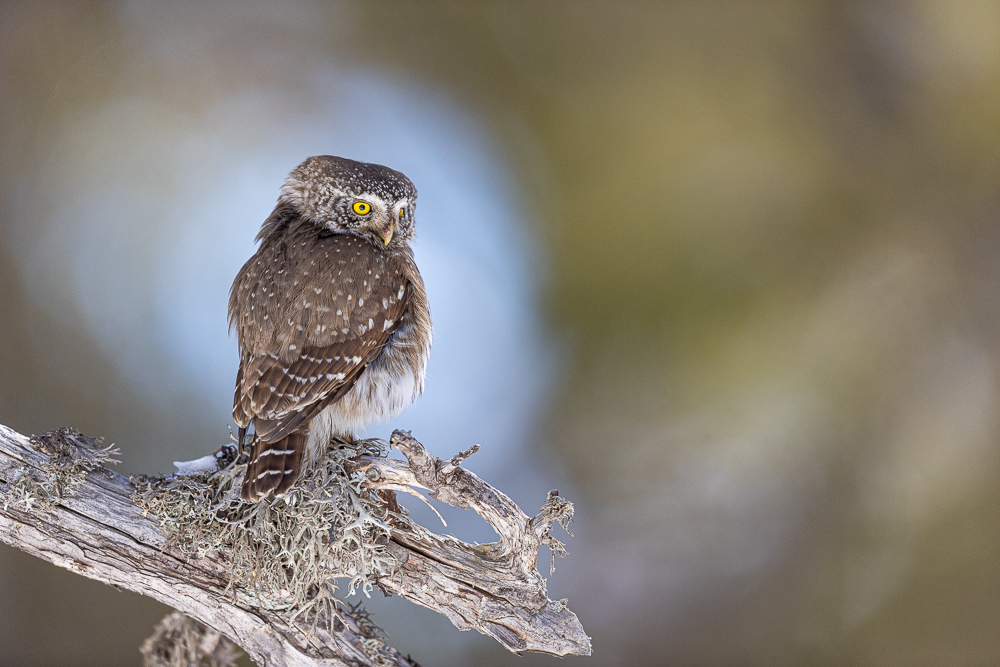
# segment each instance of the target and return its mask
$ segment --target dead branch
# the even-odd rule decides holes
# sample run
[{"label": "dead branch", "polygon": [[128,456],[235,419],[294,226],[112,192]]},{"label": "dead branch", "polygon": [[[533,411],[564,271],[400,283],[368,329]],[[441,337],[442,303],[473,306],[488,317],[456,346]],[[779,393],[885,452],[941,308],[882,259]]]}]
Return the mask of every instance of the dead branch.
[{"label": "dead branch", "polygon": [[[193,553],[164,532],[165,521],[136,504],[137,486],[105,466],[115,452],[66,428],[33,440],[0,425],[0,540],[84,576],[155,598],[207,626],[197,633],[165,619],[160,635],[182,637],[200,657],[222,661],[220,633],[244,649],[259,665],[416,665],[387,645],[364,613],[328,604],[285,607],[234,580],[232,556],[224,546]],[[391,442],[408,458],[407,462],[364,451],[344,461],[341,472],[350,487],[374,514],[364,531],[365,548],[377,549],[381,563],[393,564],[388,576],[355,568],[355,579],[398,595],[446,615],[460,630],[477,629],[513,651],[538,651],[558,655],[590,655],[590,642],[576,616],[561,602],[550,601],[535,562],[540,544],[549,545],[554,556],[563,554],[562,545],[548,534],[553,523],[567,524],[573,507],[552,491],[538,516],[528,517],[509,498],[459,465],[475,448],[446,461],[432,456],[407,432],[396,431]],[[478,512],[498,533],[499,542],[473,546],[450,536],[437,535],[412,521],[397,503],[394,492],[419,494],[421,490],[442,502]],[[217,482],[242,474],[238,461],[218,461],[227,469],[205,472],[207,482],[184,476],[184,492],[195,490],[218,507],[220,524],[233,519],[233,489]],[[331,567],[307,590],[312,602],[319,601],[334,576],[344,576],[344,568]],[[158,648],[152,638],[144,650],[167,656],[171,648]],[[297,512],[294,499],[285,512]]]}]

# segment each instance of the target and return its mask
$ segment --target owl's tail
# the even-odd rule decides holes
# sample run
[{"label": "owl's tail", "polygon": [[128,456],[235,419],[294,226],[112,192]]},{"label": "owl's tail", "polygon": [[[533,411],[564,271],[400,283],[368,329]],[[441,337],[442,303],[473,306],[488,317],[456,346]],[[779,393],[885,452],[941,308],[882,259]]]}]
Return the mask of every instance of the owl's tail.
[{"label": "owl's tail", "polygon": [[300,476],[309,437],[309,426],[303,426],[290,433],[282,439],[268,444],[256,436],[251,449],[250,458],[241,488],[241,499],[245,501],[256,502],[272,491],[277,498],[284,495],[294,484]]}]

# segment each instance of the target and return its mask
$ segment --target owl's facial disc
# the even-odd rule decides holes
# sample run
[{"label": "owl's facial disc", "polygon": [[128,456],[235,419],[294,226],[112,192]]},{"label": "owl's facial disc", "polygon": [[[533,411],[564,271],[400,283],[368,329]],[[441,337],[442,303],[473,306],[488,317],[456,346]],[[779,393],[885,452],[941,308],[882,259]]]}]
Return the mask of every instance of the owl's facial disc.
[{"label": "owl's facial disc", "polygon": [[355,161],[335,156],[321,155],[308,158],[291,172],[282,188],[281,201],[290,205],[317,224],[335,232],[370,233],[375,242],[383,246],[408,242],[413,239],[416,189],[406,176],[387,167]]},{"label": "owl's facial disc", "polygon": [[349,207],[361,228],[372,231],[377,239],[384,246],[388,246],[394,235],[396,227],[394,216],[395,207],[388,206],[385,201],[374,195],[368,194],[356,197]]}]

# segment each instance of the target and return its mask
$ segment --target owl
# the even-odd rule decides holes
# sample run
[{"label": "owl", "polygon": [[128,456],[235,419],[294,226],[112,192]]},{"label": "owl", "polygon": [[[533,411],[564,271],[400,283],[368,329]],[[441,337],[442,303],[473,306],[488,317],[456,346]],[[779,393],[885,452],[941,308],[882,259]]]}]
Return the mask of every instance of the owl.
[{"label": "owl", "polygon": [[236,380],[233,414],[242,438],[252,423],[254,431],[248,464],[240,496],[246,502],[286,494],[306,468],[323,456],[333,436],[349,438],[367,425],[396,416],[421,394],[433,335],[426,291],[409,243],[414,237],[415,187],[405,175],[388,167],[331,156],[314,156],[304,161],[287,176],[276,206],[258,233],[259,248],[237,274],[229,295],[229,321],[238,338],[240,362]]}]

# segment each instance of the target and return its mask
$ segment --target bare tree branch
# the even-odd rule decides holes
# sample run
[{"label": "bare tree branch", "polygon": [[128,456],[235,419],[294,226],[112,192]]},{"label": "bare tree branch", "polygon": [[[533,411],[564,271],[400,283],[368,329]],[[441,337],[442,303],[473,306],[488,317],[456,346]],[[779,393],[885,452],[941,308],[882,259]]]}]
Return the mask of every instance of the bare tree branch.
[{"label": "bare tree branch", "polygon": [[[233,565],[224,548],[196,556],[172,543],[158,519],[135,503],[137,487],[103,465],[115,452],[66,428],[33,440],[0,425],[0,540],[84,576],[149,596],[171,606],[237,643],[260,665],[416,665],[386,644],[366,616],[319,604],[308,615],[270,605],[233,582]],[[557,555],[563,548],[548,532],[553,523],[567,523],[573,507],[553,491],[539,514],[530,519],[506,496],[459,466],[473,449],[446,461],[431,456],[409,433],[396,431],[391,442],[408,457],[408,463],[364,452],[345,462],[344,471],[358,491],[382,504],[384,520],[371,519],[386,529],[381,551],[398,567],[386,578],[370,572],[368,583],[444,614],[461,630],[474,629],[493,637],[511,651],[538,651],[560,655],[590,655],[590,642],[575,615],[561,602],[551,602],[535,565],[539,546],[547,543]],[[473,546],[452,537],[435,534],[413,522],[396,502],[395,492],[416,493],[423,490],[444,503],[476,511],[498,531],[500,542]],[[205,631],[199,641],[211,643],[205,655],[215,652],[217,636]],[[328,581],[322,576],[310,590],[314,596]],[[229,464],[229,475],[241,472],[235,461]],[[186,478],[186,489],[201,483]]]}]

